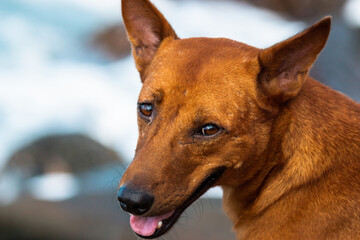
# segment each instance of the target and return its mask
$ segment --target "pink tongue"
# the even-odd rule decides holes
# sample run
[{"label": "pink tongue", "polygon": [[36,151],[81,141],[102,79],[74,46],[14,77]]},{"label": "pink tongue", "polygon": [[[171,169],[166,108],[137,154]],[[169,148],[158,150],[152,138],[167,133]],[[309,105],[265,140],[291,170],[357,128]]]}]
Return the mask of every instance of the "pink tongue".
[{"label": "pink tongue", "polygon": [[133,231],[142,236],[150,236],[154,234],[158,225],[158,222],[168,218],[172,215],[174,211],[173,211],[160,216],[150,217],[144,217],[131,215],[130,220],[130,224]]}]

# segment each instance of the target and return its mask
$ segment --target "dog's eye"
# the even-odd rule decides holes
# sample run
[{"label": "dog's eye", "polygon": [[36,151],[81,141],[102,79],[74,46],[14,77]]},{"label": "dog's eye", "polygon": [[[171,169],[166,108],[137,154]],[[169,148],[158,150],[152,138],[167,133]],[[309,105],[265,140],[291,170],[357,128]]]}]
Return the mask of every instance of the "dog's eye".
[{"label": "dog's eye", "polygon": [[201,131],[198,132],[197,135],[208,136],[212,136],[216,134],[220,131],[220,128],[217,126],[213,124],[209,124],[201,128]]},{"label": "dog's eye", "polygon": [[151,117],[153,111],[153,107],[151,103],[140,103],[139,106],[139,110],[140,112],[143,116],[148,118]]}]

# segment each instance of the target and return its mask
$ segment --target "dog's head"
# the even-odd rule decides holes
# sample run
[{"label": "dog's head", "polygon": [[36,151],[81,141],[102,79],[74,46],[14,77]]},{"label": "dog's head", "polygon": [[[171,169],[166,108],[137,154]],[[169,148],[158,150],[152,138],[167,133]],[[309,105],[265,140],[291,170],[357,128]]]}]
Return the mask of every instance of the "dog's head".
[{"label": "dog's head", "polygon": [[[147,0],[122,0],[122,10],[124,21],[132,47],[134,59],[143,85],[138,102],[138,114],[139,136],[135,157],[125,173],[120,183],[119,198],[121,206],[132,215],[130,220],[133,230],[140,236],[146,238],[155,238],[167,232],[186,208],[213,185],[225,185],[240,186],[266,167],[266,161],[260,157],[264,152],[269,142],[272,122],[281,105],[298,94],[312,64],[325,44],[330,28],[330,18],[326,18],[305,31],[285,41],[266,49],[259,49],[234,41],[226,39],[196,38],[180,39],[161,13]],[[237,178],[232,177],[235,171]]]}]

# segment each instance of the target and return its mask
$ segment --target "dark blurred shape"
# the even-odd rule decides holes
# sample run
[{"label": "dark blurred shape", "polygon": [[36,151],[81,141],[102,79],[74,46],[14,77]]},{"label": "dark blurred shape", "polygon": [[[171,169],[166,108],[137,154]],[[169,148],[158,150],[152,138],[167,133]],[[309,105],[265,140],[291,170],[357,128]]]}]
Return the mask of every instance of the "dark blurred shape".
[{"label": "dark blurred shape", "polygon": [[130,46],[124,26],[120,24],[118,24],[103,29],[96,33],[91,42],[91,45],[97,49],[110,60],[117,60],[121,58],[125,57],[130,54]]},{"label": "dark blurred shape", "polygon": [[[112,228],[112,233],[108,224],[111,220],[118,225],[127,221],[125,214],[109,214],[109,208],[113,210],[119,209],[116,200],[117,185],[125,167],[121,159],[115,152],[96,141],[84,135],[78,134],[54,135],[44,137],[31,143],[15,152],[8,161],[0,180],[2,192],[0,196],[0,239],[19,239],[23,240],[32,239],[102,239],[101,235],[111,234],[119,236],[127,236],[123,239],[129,239],[130,230]],[[111,239],[110,236],[103,239]]]},{"label": "dark blurred shape", "polygon": [[11,156],[4,170],[11,171],[13,170],[21,173],[23,178],[33,177],[34,176],[54,172],[63,172],[78,173],[103,165],[113,163],[123,163],[123,162],[116,153],[116,152],[108,148],[88,137],[80,134],[72,134],[68,135],[55,135],[47,136],[35,141],[20,149]]},{"label": "dark blurred shape", "polygon": [[262,8],[266,8],[282,14],[284,16],[289,18],[293,18],[303,20],[308,20],[313,21],[323,17],[327,15],[338,15],[343,6],[347,2],[344,0],[236,0],[239,1],[246,2]]}]

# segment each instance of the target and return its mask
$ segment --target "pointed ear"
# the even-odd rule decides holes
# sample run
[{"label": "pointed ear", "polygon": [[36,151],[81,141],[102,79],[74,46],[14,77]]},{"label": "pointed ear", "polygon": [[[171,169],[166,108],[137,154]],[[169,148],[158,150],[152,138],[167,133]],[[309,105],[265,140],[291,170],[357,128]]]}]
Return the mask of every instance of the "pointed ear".
[{"label": "pointed ear", "polygon": [[331,17],[326,17],[306,30],[285,41],[279,43],[269,48],[262,50],[259,56],[259,62],[261,67],[261,71],[258,77],[260,87],[264,92],[267,98],[273,103],[281,103],[296,96],[300,91],[310,69],[318,55],[325,45],[330,31],[331,21]]},{"label": "pointed ear", "polygon": [[163,16],[149,0],[122,0],[122,14],[125,26],[127,30],[128,36],[132,46],[133,55],[135,60],[136,66],[142,76],[147,67],[152,60],[156,52],[162,41],[168,38],[172,39],[176,39],[177,37],[175,32],[167,21]]}]

